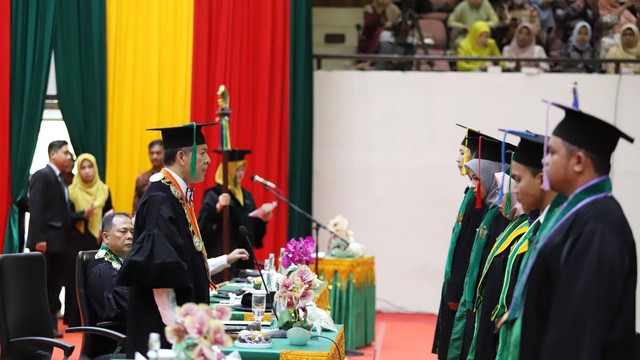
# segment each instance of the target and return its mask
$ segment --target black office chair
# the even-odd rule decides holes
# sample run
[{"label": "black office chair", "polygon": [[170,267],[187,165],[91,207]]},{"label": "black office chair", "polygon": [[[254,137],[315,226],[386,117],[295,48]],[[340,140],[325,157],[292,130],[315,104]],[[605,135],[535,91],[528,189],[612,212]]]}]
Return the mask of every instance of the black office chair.
[{"label": "black office chair", "polygon": [[90,327],[93,328],[97,326],[101,331],[93,331],[89,332],[81,330],[75,330],[80,328],[69,328],[66,332],[85,332],[83,339],[81,351],[81,356],[88,358],[109,358],[114,356],[121,351],[126,341],[126,337],[123,333],[126,329],[126,324],[118,322],[99,322],[94,309],[89,303],[88,298],[86,278],[87,269],[88,265],[95,257],[97,250],[92,250],[88,251],[80,251],[77,256],[76,261],[76,292],[83,328]]},{"label": "black office chair", "polygon": [[46,279],[46,267],[44,255],[40,253],[0,254],[0,359],[43,359],[50,358],[54,347],[62,349],[65,360],[69,357],[76,346],[53,339],[53,329],[49,312]]}]

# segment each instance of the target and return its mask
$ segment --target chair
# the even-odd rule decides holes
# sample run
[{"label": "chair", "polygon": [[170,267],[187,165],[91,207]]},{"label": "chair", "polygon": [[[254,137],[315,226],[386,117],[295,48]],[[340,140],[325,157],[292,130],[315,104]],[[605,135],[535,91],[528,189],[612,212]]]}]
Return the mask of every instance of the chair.
[{"label": "chair", "polygon": [[75,346],[53,339],[53,329],[49,312],[47,293],[46,274],[46,267],[44,255],[40,253],[0,254],[0,358],[5,359],[19,359],[50,358],[54,346],[63,350],[65,360],[74,352]]},{"label": "chair", "polygon": [[83,328],[89,327],[95,329],[96,325],[100,331],[86,331],[76,330],[81,328],[69,328],[66,332],[86,332],[83,338],[81,353],[83,357],[93,358],[102,357],[109,357],[113,354],[120,352],[125,342],[127,336],[121,333],[126,331],[126,325],[122,323],[109,321],[97,323],[97,316],[88,301],[88,294],[86,290],[86,275],[88,265],[95,256],[98,250],[91,250],[89,251],[80,251],[77,256],[76,261],[76,292]]},{"label": "chair", "polygon": [[425,38],[433,38],[435,44],[434,47],[436,49],[445,50],[447,46],[447,33],[445,25],[442,21],[427,18],[419,20],[419,25]]}]

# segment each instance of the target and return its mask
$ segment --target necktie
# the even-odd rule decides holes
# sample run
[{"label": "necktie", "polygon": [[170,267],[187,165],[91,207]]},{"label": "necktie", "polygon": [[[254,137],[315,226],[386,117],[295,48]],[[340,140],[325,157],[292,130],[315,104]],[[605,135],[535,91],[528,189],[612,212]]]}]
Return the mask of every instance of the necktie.
[{"label": "necktie", "polygon": [[62,173],[60,172],[58,175],[58,180],[60,184],[61,185],[65,195],[65,200],[68,204],[69,197],[68,199],[68,189]]}]

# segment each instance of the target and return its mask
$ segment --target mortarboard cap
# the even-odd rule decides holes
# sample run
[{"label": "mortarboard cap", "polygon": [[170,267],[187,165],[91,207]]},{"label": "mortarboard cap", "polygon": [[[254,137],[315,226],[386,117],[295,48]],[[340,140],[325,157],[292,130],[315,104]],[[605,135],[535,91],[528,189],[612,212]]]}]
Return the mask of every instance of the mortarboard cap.
[{"label": "mortarboard cap", "polygon": [[244,160],[245,155],[250,154],[252,150],[239,149],[235,149],[223,150],[217,149],[213,151],[221,154],[226,151],[228,154],[228,160],[231,161],[239,161]]},{"label": "mortarboard cap", "polygon": [[520,137],[521,139],[515,151],[513,160],[525,166],[537,169],[542,169],[542,160],[544,156],[544,144],[545,136],[526,131],[506,130],[501,129],[499,130]]},{"label": "mortarboard cap", "polygon": [[611,156],[617,145],[619,139],[622,138],[633,144],[634,139],[614,126],[594,116],[561,104],[551,102],[549,104],[565,110],[565,116],[556,127],[552,134],[573,145],[583,149],[608,161],[610,161]]},{"label": "mortarboard cap", "polygon": [[[490,137],[486,138],[483,137],[479,147],[478,157],[482,160],[488,160],[498,162],[502,162],[502,148],[503,144],[502,141]],[[510,143],[505,143],[504,146],[506,155],[516,150],[516,146]],[[510,159],[510,155],[506,157]]]},{"label": "mortarboard cap", "polygon": [[[154,130],[161,131],[165,149],[174,149],[192,146],[193,144],[200,145],[205,144],[205,139],[201,129],[206,126],[216,125],[216,123],[208,123],[200,124],[191,123],[179,126],[156,128],[150,128],[146,130]],[[195,128],[195,134],[194,131],[194,126]]]},{"label": "mortarboard cap", "polygon": [[465,136],[462,140],[461,145],[463,145],[470,149],[471,152],[477,154],[479,145],[479,139],[482,135],[483,139],[483,143],[487,139],[495,141],[499,141],[499,140],[487,135],[482,133],[479,131],[460,124],[455,124],[458,126],[463,128],[467,130]]}]

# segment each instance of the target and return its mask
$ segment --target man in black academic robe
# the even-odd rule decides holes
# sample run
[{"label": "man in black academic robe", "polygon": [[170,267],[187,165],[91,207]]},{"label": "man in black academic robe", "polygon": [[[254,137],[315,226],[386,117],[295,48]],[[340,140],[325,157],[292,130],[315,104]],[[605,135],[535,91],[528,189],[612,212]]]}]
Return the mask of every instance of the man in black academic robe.
[{"label": "man in black academic robe", "polygon": [[[203,181],[210,160],[201,127],[206,125],[197,125],[194,138],[194,123],[172,128],[154,129],[162,131],[165,148],[165,169],[151,177],[151,184],[143,196],[136,214],[133,247],[118,275],[118,284],[128,286],[130,290],[127,318],[127,356],[133,358],[135,351],[146,354],[150,332],[160,333],[163,348],[171,347],[164,334],[165,326],[174,322],[173,315],[174,308],[188,302],[209,303],[209,289],[214,286],[210,281],[206,253],[201,239],[195,214],[192,207],[189,184]],[[191,168],[191,161],[195,162],[195,172]],[[198,146],[191,146],[195,140]]]},{"label": "man in black academic robe", "polygon": [[549,154],[546,158],[551,189],[569,197],[542,233],[523,272],[523,277],[528,274],[523,310],[520,359],[636,359],[633,350],[635,327],[636,252],[633,235],[620,205],[611,194],[610,159],[620,137],[632,142],[632,138],[608,123],[580,111],[554,104],[565,110],[565,117],[555,129],[549,143]]}]

